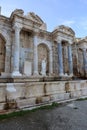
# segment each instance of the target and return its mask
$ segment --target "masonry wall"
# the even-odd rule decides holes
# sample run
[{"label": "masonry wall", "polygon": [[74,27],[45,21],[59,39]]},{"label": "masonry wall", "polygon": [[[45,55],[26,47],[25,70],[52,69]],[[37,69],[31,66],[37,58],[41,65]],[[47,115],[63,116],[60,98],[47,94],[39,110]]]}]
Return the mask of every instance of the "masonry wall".
[{"label": "masonry wall", "polygon": [[[1,83],[0,86],[0,110],[6,109],[6,105],[8,105],[8,108],[11,109],[16,107],[21,109],[22,108],[34,106],[43,104],[56,101],[60,101],[81,98],[79,97],[87,96],[87,80],[82,80],[78,81],[68,81],[46,82],[38,82],[20,83]],[[13,91],[13,92],[11,91],[12,89]]]}]

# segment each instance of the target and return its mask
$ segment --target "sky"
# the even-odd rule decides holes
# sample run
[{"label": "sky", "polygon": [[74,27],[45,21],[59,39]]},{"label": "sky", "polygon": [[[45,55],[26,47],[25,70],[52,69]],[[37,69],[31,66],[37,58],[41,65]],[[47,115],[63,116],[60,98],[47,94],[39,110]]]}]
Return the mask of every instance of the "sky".
[{"label": "sky", "polygon": [[2,8],[1,13],[6,16],[9,17],[10,17],[11,13],[16,9],[22,9],[24,10],[24,14],[27,14],[29,12],[33,12],[39,16],[47,25],[47,31],[53,32],[51,31],[55,30],[53,29],[60,25],[63,25],[71,27],[75,32],[76,37],[83,37],[87,36],[87,0],[0,0],[0,5]]}]

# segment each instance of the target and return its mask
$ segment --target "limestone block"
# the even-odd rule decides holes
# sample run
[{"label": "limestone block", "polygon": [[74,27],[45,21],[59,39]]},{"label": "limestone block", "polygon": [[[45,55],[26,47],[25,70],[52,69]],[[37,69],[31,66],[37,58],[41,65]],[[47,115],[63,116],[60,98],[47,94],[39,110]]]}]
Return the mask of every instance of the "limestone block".
[{"label": "limestone block", "polygon": [[82,89],[81,92],[82,96],[86,96],[87,94],[87,87],[86,89]]},{"label": "limestone block", "polygon": [[70,97],[70,93],[64,93],[64,100],[68,100]]},{"label": "limestone block", "polygon": [[14,100],[18,98],[24,98],[25,96],[25,88],[22,86],[25,84],[19,83],[8,83],[7,86],[7,90],[6,88],[7,92],[7,99],[10,100]]},{"label": "limestone block", "polygon": [[73,91],[71,92],[70,93],[70,97],[72,98],[76,98],[82,96],[81,91]]},{"label": "limestone block", "polygon": [[87,88],[87,84],[86,81],[82,81],[81,84],[81,89],[86,89]]},{"label": "limestone block", "polygon": [[0,103],[0,110],[4,110],[5,108],[5,103]]},{"label": "limestone block", "polygon": [[59,94],[54,94],[50,96],[51,98],[51,100],[64,100],[64,93],[57,93]]},{"label": "limestone block", "polygon": [[50,101],[50,96],[43,96],[41,99],[42,103]]},{"label": "limestone block", "polygon": [[51,83],[47,83],[45,87],[46,95],[54,94],[58,93],[62,93],[65,92],[65,82],[49,82]]},{"label": "limestone block", "polygon": [[17,102],[17,106],[18,108],[22,108],[32,106],[36,104],[36,98],[31,98],[27,99],[24,99],[15,101]]},{"label": "limestone block", "polygon": [[25,98],[25,91],[26,93],[25,83],[15,83],[14,86],[16,90],[16,98]]},{"label": "limestone block", "polygon": [[5,100],[6,96],[6,85],[4,84],[0,84],[0,102],[5,102],[6,98]]},{"label": "limestone block", "polygon": [[24,64],[24,74],[28,76],[31,76],[32,74],[32,63],[28,61],[25,61]]},{"label": "limestone block", "polygon": [[37,97],[36,101],[37,105],[38,103],[42,103],[50,101],[50,96],[45,96],[41,97]]},{"label": "limestone block", "polygon": [[38,82],[40,83],[35,83],[27,84],[26,89],[26,93],[25,97],[27,98],[31,97],[35,97],[44,96],[44,83],[42,83]]},{"label": "limestone block", "polygon": [[74,82],[69,82],[65,84],[65,90],[68,92],[72,91],[76,91],[81,90],[81,86],[80,82],[76,82],[72,81]]}]

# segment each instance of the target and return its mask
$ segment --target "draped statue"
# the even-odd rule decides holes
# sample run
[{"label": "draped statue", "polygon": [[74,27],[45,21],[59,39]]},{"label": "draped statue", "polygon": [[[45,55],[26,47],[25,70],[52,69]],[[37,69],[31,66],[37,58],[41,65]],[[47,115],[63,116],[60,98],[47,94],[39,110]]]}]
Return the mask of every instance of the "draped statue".
[{"label": "draped statue", "polygon": [[47,65],[45,57],[42,61],[41,66],[41,74],[45,76],[46,76],[46,63]]}]

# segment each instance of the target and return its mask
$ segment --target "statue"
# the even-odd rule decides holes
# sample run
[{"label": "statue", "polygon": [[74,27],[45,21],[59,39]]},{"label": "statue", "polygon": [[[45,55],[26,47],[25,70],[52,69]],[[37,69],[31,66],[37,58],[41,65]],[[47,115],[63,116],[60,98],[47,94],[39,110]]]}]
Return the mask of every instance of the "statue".
[{"label": "statue", "polygon": [[45,76],[46,76],[46,63],[47,65],[45,57],[42,61],[41,66],[41,74]]}]

